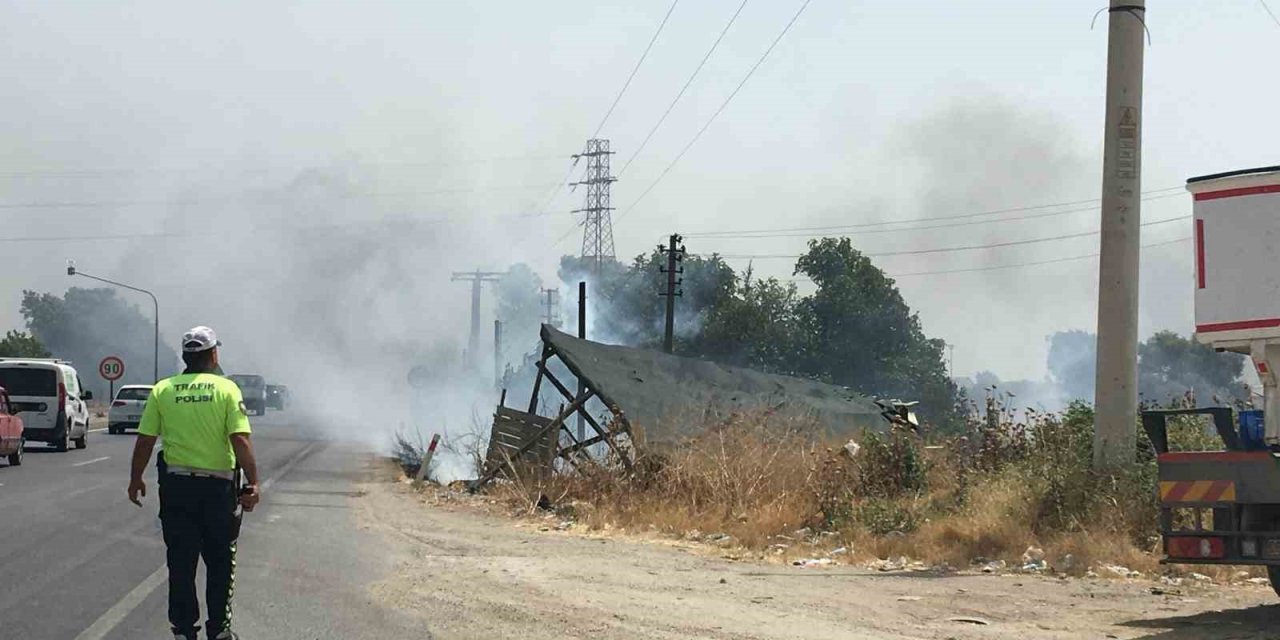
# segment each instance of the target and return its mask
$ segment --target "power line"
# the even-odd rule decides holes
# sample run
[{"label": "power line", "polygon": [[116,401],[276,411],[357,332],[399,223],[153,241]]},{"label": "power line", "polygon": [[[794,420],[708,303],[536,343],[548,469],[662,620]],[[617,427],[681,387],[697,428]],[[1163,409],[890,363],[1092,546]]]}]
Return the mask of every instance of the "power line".
[{"label": "power line", "polygon": [[465,160],[403,161],[382,161],[339,163],[333,166],[321,165],[302,167],[267,166],[226,168],[216,167],[162,167],[55,169],[0,172],[0,179],[34,179],[38,178],[57,179],[79,178],[88,179],[153,174],[221,174],[234,173],[241,174],[264,173],[297,173],[313,170],[324,170],[328,169],[401,167],[414,168],[471,165],[530,160],[543,160],[563,157],[558,155],[542,154],[525,154]]},{"label": "power line", "polygon": [[[679,0],[673,0],[672,3],[644,51],[608,110],[600,122],[596,130],[590,138],[598,138],[600,132],[620,101],[662,31],[667,23]],[[577,165],[576,157],[565,175],[554,187],[539,210],[544,215],[548,214],[551,205],[560,192],[568,183]],[[575,222],[574,227],[578,226]]]},{"label": "power line", "polygon": [[[975,220],[923,226],[857,231],[847,235],[862,235],[907,232],[1020,221],[1065,215],[1076,213],[1096,211],[1096,207],[1086,207],[1022,216],[984,220]],[[846,229],[857,229],[866,226],[882,226],[914,222],[914,220],[890,221],[878,223],[868,223],[864,225],[847,225],[824,227],[811,227],[796,233],[762,233],[726,231],[722,232],[705,232],[701,234],[689,234],[690,237],[705,237],[717,239],[765,239],[795,237],[812,237],[814,231],[821,232],[839,231]],[[1143,199],[1143,202],[1184,195],[1179,193],[1173,193]]]},{"label": "power line", "polygon": [[[1099,257],[1101,253],[1086,254],[1055,259],[1011,264],[983,267],[959,269],[887,274],[894,278],[974,272],[1000,270],[1060,263]],[[1172,240],[1141,245],[1144,248],[1150,248],[1190,241],[1190,236]]]},{"label": "power line", "polygon": [[[794,237],[785,234],[792,232],[818,232],[868,228],[942,220],[970,219],[978,217],[1086,204],[1096,205],[1100,200],[1094,199],[983,211],[981,212],[900,220],[840,225],[741,230],[726,230],[683,234],[687,237],[749,237],[753,238]],[[1025,216],[921,227],[912,227],[879,231],[871,231],[862,233],[884,233],[898,231],[907,231],[1012,221],[1049,217],[1095,210],[1095,206],[1090,206]],[[1180,191],[1185,188],[1180,186],[1143,192],[1150,196],[1143,201],[1149,201],[1179,196],[1183,193],[1162,193],[1176,189]],[[781,235],[766,235],[776,233]],[[809,234],[796,234],[800,236]]]},{"label": "power line", "polygon": [[[369,228],[375,226],[398,225],[402,228],[408,225],[445,225],[468,221],[475,218],[455,216],[453,217],[419,218],[407,218],[403,217],[368,220],[357,220],[333,223],[308,224],[303,227],[292,227],[264,225],[246,229],[245,233],[263,233],[276,232],[294,235],[325,230],[339,230],[351,228]],[[46,236],[0,237],[0,244],[21,243],[88,241],[110,241],[165,238],[208,237],[209,233],[200,231],[188,232],[157,232],[110,234],[89,234]],[[490,216],[494,218],[507,219],[529,217],[537,214],[521,213]]]},{"label": "power line", "polygon": [[665,15],[629,76],[595,131],[590,138],[597,138],[626,91],[667,23],[679,0],[674,0]]},{"label": "power line", "polygon": [[[975,245],[929,249],[887,252],[863,253],[862,255],[869,257],[882,257],[944,253],[987,249],[1036,244],[1060,240],[1094,236],[1099,235],[1100,231],[1091,231],[1071,234],[1066,234],[1042,238],[1003,242],[980,245]],[[796,259],[801,255],[762,254],[745,254],[739,255],[725,254],[720,257],[728,259]],[[1192,216],[1181,216],[1179,217],[1142,223],[1142,227],[1151,226],[1186,220]]]},{"label": "power line", "polygon": [[1269,6],[1266,0],[1259,0],[1259,2],[1274,22],[1280,27],[1280,20],[1277,16],[1272,10]]},{"label": "power line", "polygon": [[639,204],[665,177],[692,147],[725,109],[774,49],[799,18],[812,0],[805,0],[786,25],[748,72],[742,80],[703,126],[649,186],[620,214],[619,219],[625,216]]},{"label": "power line", "polygon": [[739,16],[749,0],[743,0],[719,34],[713,44],[703,57],[683,86],[658,120],[649,131],[640,144],[624,164],[618,174],[620,178],[636,158],[644,149],[655,133],[662,125],[708,61]]},{"label": "power line", "polygon": [[174,233],[161,232],[155,233],[107,234],[85,235],[47,236],[12,237],[0,237],[0,243],[66,242],[79,241],[107,241],[158,238],[166,238],[208,236],[207,233],[200,234],[195,232],[181,233]]},{"label": "power line", "polygon": [[[0,203],[0,209],[58,209],[81,208],[117,208],[239,203],[261,201],[270,201],[276,198],[287,198],[293,195],[304,197],[308,194],[291,194],[287,192],[278,192],[254,198],[247,198],[240,196],[231,196],[166,200],[114,200],[59,201],[15,203]],[[482,191],[539,189],[546,187],[546,183],[536,185],[518,185],[454,188],[424,191],[388,192],[350,192],[330,196],[336,200],[366,198],[410,197],[459,193],[470,193]]]}]

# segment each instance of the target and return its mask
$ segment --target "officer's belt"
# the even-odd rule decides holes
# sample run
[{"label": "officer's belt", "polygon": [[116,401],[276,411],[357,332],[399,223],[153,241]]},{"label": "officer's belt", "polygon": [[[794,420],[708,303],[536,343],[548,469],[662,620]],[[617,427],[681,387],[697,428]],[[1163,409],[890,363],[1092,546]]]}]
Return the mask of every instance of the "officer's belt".
[{"label": "officer's belt", "polygon": [[220,479],[230,481],[234,479],[234,471],[230,470],[209,470],[173,465],[167,465],[166,471],[168,474],[193,477],[202,477]]}]

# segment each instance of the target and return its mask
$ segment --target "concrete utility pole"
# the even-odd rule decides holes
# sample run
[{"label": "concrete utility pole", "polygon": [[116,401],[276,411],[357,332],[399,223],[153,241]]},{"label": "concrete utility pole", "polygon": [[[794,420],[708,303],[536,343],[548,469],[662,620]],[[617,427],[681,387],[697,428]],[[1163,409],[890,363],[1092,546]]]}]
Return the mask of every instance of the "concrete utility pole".
[{"label": "concrete utility pole", "polygon": [[[578,337],[582,339],[586,339],[586,292],[587,284],[584,280],[579,282],[578,307]],[[577,431],[578,441],[580,442],[586,438],[586,426],[584,417],[579,413],[577,420]],[[580,379],[577,391],[578,397],[582,397],[585,391],[585,386]]]},{"label": "concrete utility pole", "polygon": [[1110,0],[1101,226],[1101,248],[1099,284],[1093,463],[1097,470],[1114,470],[1134,462],[1137,415],[1137,342],[1139,285],[1141,164],[1141,127],[1145,16],[1145,0]]},{"label": "concrete utility pole", "polygon": [[573,212],[585,214],[581,258],[592,260],[593,273],[599,277],[605,261],[615,257],[611,220],[611,184],[616,181],[610,171],[610,141],[606,139],[589,139],[582,153],[573,155],[575,161],[584,157],[588,159],[584,180],[570,184],[574,187],[581,185],[587,186],[584,207]]},{"label": "concrete utility pole", "polygon": [[682,277],[678,277],[684,270],[676,265],[683,260],[685,249],[681,243],[682,239],[679,234],[672,234],[669,238],[668,247],[658,246],[659,251],[666,254],[667,262],[666,267],[660,267],[661,272],[667,275],[666,291],[659,295],[666,297],[666,307],[664,341],[664,352],[673,353],[675,298],[682,296],[683,291],[676,288],[682,284]]},{"label": "concrete utility pole", "polygon": [[543,289],[545,310],[544,313],[544,323],[552,326],[559,327],[560,323],[559,306],[559,290],[553,288]]},{"label": "concrete utility pole", "polygon": [[498,282],[505,273],[499,272],[484,272],[477,270],[473,272],[453,272],[451,281],[464,281],[472,283],[470,331],[468,345],[468,359],[472,366],[478,367],[480,363],[479,353],[480,315],[481,287],[484,282]]}]

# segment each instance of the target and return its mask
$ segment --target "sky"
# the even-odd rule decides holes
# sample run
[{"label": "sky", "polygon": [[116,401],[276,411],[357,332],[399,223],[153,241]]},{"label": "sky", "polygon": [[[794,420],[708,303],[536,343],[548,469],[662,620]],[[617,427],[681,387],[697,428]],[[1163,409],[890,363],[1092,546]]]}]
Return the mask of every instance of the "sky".
[{"label": "sky", "polygon": [[[559,256],[581,246],[571,210],[582,205],[582,193],[560,188],[574,154],[597,129],[612,142],[615,175],[614,235],[619,257],[634,256],[672,232],[685,233],[690,252],[730,255],[735,266],[786,279],[808,236],[781,231],[762,238],[725,237],[727,231],[884,223],[1082,201],[1099,195],[1107,15],[1090,28],[1096,7],[1074,2],[913,2],[811,0],[787,34],[678,163],[669,164],[721,107],[804,0],[751,0],[642,154],[631,157],[739,6],[741,0],[680,1],[607,120],[601,122],[671,5],[668,0],[616,2],[143,2],[0,2],[0,256],[0,330],[19,327],[22,289],[62,292],[69,284],[64,264],[156,291],[166,337],[199,323],[218,327],[243,364],[269,372],[321,367],[341,370],[362,352],[408,361],[457,350],[468,322],[469,287],[449,281],[452,270],[499,270],[524,261],[552,282]],[[1151,3],[1146,64],[1142,188],[1157,197],[1143,206],[1143,232],[1144,249],[1140,333],[1192,328],[1191,283],[1189,196],[1177,189],[1190,176],[1278,163],[1274,111],[1280,87],[1257,69],[1280,54],[1280,29],[1257,0],[1173,0]],[[921,317],[926,333],[953,344],[956,375],[990,369],[1005,379],[1044,377],[1048,334],[1096,326],[1096,258],[1009,269],[913,275],[1087,256],[1098,250],[1092,235],[984,250],[876,257]],[[1009,242],[1097,230],[1098,206],[1088,203],[996,215],[1020,220],[904,231],[902,224],[861,228],[854,245],[871,254]]]}]

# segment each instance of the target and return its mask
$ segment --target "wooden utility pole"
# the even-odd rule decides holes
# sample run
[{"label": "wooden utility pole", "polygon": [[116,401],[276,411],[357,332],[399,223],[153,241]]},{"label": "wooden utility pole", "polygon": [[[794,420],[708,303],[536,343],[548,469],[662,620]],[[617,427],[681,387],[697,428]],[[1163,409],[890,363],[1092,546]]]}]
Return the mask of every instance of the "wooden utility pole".
[{"label": "wooden utility pole", "polygon": [[[578,337],[585,340],[587,331],[586,328],[586,315],[587,283],[584,281],[580,281],[578,291]],[[584,416],[579,415],[577,421],[577,435],[579,443],[586,438],[586,428]],[[583,396],[585,392],[585,386],[581,379],[579,379],[577,392],[579,397]]]},{"label": "wooden utility pole", "polygon": [[664,335],[664,352],[673,353],[675,298],[682,296],[682,291],[677,288],[682,282],[683,268],[676,266],[684,259],[685,249],[681,243],[682,239],[679,234],[671,234],[667,248],[659,245],[659,251],[666,254],[666,265],[659,270],[667,275],[666,291],[660,294],[666,298],[665,326]]},{"label": "wooden utility pole", "polygon": [[493,283],[499,281],[504,274],[500,272],[483,272],[477,269],[473,272],[453,272],[452,281],[466,281],[472,284],[471,301],[470,331],[468,345],[468,358],[470,366],[475,367],[478,371],[480,366],[479,349],[481,288],[483,283],[488,282]]},{"label": "wooden utility pole", "polygon": [[1134,462],[1137,415],[1137,350],[1138,328],[1141,180],[1141,127],[1145,20],[1145,0],[1111,0],[1110,4],[1101,217],[1101,252],[1100,256],[1095,395],[1095,431],[1093,445],[1094,469],[1112,471]]}]

